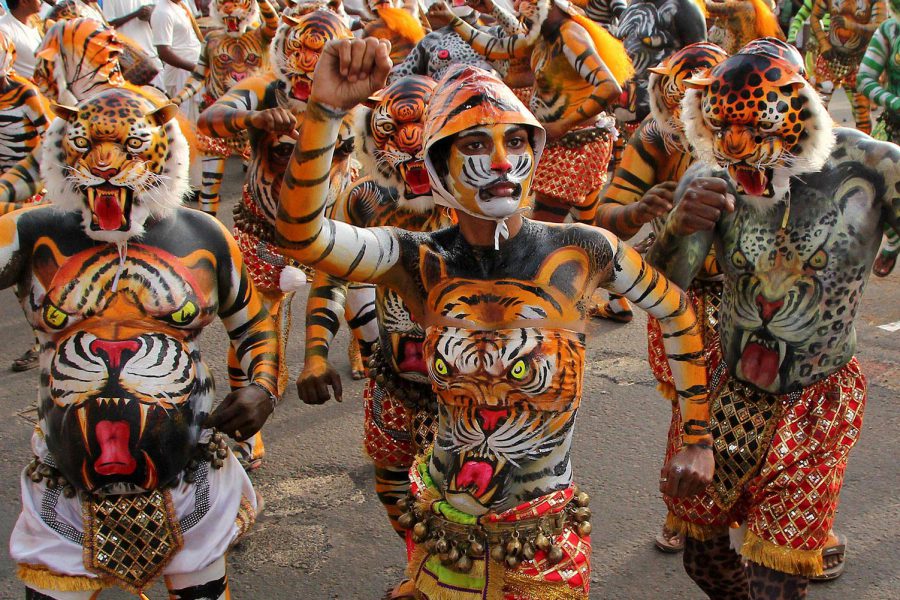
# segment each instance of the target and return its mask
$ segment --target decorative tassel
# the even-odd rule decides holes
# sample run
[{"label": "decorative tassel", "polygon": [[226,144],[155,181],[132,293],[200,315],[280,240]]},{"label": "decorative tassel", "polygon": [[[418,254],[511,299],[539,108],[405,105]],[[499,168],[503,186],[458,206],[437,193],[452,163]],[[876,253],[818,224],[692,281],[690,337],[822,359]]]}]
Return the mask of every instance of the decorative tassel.
[{"label": "decorative tassel", "polygon": [[807,550],[784,547],[758,537],[753,531],[748,531],[741,549],[741,554],[744,558],[771,569],[788,573],[809,577],[822,575],[823,571],[822,549]]},{"label": "decorative tassel", "polygon": [[665,527],[670,530],[687,536],[699,541],[707,541],[720,536],[728,534],[729,528],[725,526],[709,526],[693,524],[683,520],[669,512],[666,519]]},{"label": "decorative tassel", "polygon": [[756,31],[758,37],[777,37],[783,39],[783,35],[778,24],[777,19],[770,8],[765,4],[764,0],[750,0],[754,7],[755,15]]},{"label": "decorative tassel", "polygon": [[585,16],[575,13],[569,16],[587,31],[591,38],[599,55],[617,83],[621,85],[634,74],[634,68],[625,50],[623,43],[603,28]]},{"label": "decorative tassel", "polygon": [[415,17],[406,10],[402,8],[384,6],[377,8],[377,13],[391,31],[414,43],[418,43],[426,34],[423,26]]},{"label": "decorative tassel", "polygon": [[279,279],[279,287],[283,293],[300,291],[299,290],[308,283],[306,275],[301,269],[287,265],[282,270]]}]

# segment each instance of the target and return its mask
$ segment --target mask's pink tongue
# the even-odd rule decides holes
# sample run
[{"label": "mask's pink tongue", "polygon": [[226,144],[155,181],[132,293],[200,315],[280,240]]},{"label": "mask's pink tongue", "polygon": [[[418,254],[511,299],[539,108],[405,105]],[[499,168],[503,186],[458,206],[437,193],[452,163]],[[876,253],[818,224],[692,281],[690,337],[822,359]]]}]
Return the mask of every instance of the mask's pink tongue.
[{"label": "mask's pink tongue", "polygon": [[95,202],[94,211],[97,217],[100,228],[106,231],[114,231],[121,228],[123,220],[123,214],[122,209],[119,203],[117,194],[98,192]]},{"label": "mask's pink tongue", "polygon": [[136,468],[137,464],[129,449],[130,427],[128,421],[99,421],[95,428],[96,437],[101,449],[101,454],[94,464],[95,471],[101,475],[130,475]]},{"label": "mask's pink tongue", "polygon": [[225,19],[228,32],[238,32],[238,20],[234,18]]},{"label": "mask's pink tongue", "polygon": [[429,193],[431,189],[427,171],[424,166],[416,165],[406,170],[405,181],[413,193],[419,195],[423,195]]},{"label": "mask's pink tongue", "polygon": [[417,372],[427,374],[427,368],[424,360],[423,351],[423,342],[407,340],[403,342],[403,360],[397,365],[401,372]]},{"label": "mask's pink tongue", "polygon": [[460,470],[456,478],[457,488],[461,489],[471,485],[476,487],[474,495],[478,497],[482,496],[487,490],[493,475],[493,467],[488,463],[480,461],[466,461]]},{"label": "mask's pink tongue", "polygon": [[308,100],[310,92],[310,84],[305,80],[301,80],[294,83],[292,87],[292,94],[295,99],[302,101]]},{"label": "mask's pink tongue", "polygon": [[769,349],[757,343],[749,343],[744,350],[741,359],[741,367],[744,377],[756,386],[765,389],[773,383],[778,374],[779,360],[779,353]]},{"label": "mask's pink tongue", "polygon": [[762,196],[766,188],[766,179],[763,171],[743,168],[738,168],[735,175],[738,182],[747,194],[755,196]]}]

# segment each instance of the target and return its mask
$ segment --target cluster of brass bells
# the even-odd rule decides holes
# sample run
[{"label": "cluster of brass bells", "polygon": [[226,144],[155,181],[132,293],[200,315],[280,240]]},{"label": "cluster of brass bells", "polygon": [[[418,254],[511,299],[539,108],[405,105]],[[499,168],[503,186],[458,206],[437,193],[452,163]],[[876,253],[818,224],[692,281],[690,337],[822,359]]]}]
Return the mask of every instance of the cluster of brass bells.
[{"label": "cluster of brass bells", "polygon": [[213,430],[212,434],[209,440],[206,444],[201,444],[198,448],[199,452],[188,462],[184,477],[187,482],[191,483],[195,482],[197,470],[201,461],[209,462],[213,469],[218,469],[223,467],[225,458],[227,458],[229,450],[225,435],[217,431]]},{"label": "cluster of brass bells", "polygon": [[26,468],[26,475],[30,478],[32,482],[37,483],[44,481],[47,488],[52,489],[61,488],[63,495],[67,498],[73,498],[76,494],[76,490],[62,474],[55,468],[43,463],[35,456]]},{"label": "cluster of brass bells", "polygon": [[463,574],[472,570],[474,558],[483,558],[488,547],[490,559],[511,569],[517,568],[522,562],[532,560],[538,551],[544,552],[547,560],[553,566],[566,558],[562,548],[553,541],[562,530],[565,523],[573,525],[581,538],[590,535],[592,528],[590,521],[589,495],[576,489],[574,496],[563,512],[550,517],[524,523],[508,532],[489,532],[479,525],[468,527],[455,525],[451,528],[446,526],[446,521],[434,515],[421,515],[411,498],[398,501],[397,506],[402,512],[399,521],[400,526],[411,531],[412,540],[417,544],[422,544],[430,555],[439,557],[443,565]]},{"label": "cluster of brass bells", "polygon": [[369,376],[373,378],[376,384],[392,397],[399,400],[408,409],[415,411],[425,410],[435,414],[437,410],[437,401],[430,384],[411,381],[400,377],[394,370],[387,357],[385,357],[380,344],[376,344],[373,348],[373,353],[367,365]]},{"label": "cluster of brass bells", "polygon": [[577,149],[596,141],[601,138],[610,136],[610,132],[603,124],[595,127],[572,131],[566,134],[551,144],[552,145],[560,146],[571,149]]}]

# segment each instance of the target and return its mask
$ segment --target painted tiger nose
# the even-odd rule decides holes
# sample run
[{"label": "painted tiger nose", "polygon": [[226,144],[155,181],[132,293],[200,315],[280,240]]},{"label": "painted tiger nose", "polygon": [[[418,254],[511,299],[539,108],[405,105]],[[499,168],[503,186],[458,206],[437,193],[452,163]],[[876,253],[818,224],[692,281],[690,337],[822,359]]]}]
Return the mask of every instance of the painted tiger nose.
[{"label": "painted tiger nose", "polygon": [[762,320],[767,323],[772,320],[772,319],[783,306],[784,302],[783,300],[770,301],[764,298],[762,294],[758,294],[755,299],[755,302],[759,310]]},{"label": "painted tiger nose", "polygon": [[97,176],[108,180],[116,174],[117,170],[114,168],[109,168],[91,167],[91,173]]},{"label": "painted tiger nose", "polygon": [[507,418],[509,413],[508,409],[498,409],[480,408],[476,410],[477,417],[483,432],[490,433],[496,430],[501,421],[503,421]]},{"label": "painted tiger nose", "polygon": [[95,339],[90,343],[89,348],[94,355],[105,355],[108,363],[112,368],[119,368],[123,363],[123,357],[127,359],[135,355],[141,346],[137,341],[133,340],[113,341],[109,340]]},{"label": "painted tiger nose", "polygon": [[753,152],[754,147],[753,138],[749,130],[743,127],[732,127],[725,132],[723,140],[723,146],[726,153],[731,157],[739,160],[750,156]]}]

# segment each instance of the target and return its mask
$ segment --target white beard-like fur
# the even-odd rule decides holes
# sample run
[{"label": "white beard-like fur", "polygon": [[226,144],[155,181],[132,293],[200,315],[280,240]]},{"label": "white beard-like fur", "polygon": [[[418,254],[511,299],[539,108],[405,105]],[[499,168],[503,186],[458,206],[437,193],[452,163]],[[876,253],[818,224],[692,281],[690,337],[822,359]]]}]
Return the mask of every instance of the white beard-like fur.
[{"label": "white beard-like fur", "polygon": [[91,229],[92,214],[87,204],[86,194],[73,185],[66,176],[65,155],[63,145],[68,123],[63,118],[56,118],[47,130],[41,149],[41,174],[49,201],[64,211],[80,211],[82,215],[82,226],[87,236],[98,241],[120,243],[139,237],[145,232],[144,225],[149,218],[162,219],[171,215],[182,204],[184,196],[189,190],[189,146],[175,119],[163,125],[168,139],[168,152],[163,169],[159,176],[161,183],[152,193],[134,191],[128,231],[95,231]]},{"label": "white beard-like fur", "polygon": [[685,145],[686,140],[680,130],[676,125],[676,119],[666,106],[664,101],[657,93],[660,80],[663,76],[656,73],[651,73],[649,77],[648,84],[650,103],[650,111],[651,115],[655,121],[660,132],[666,137],[674,138],[680,144]]},{"label": "white beard-like fur", "polygon": [[356,154],[362,166],[362,172],[380,186],[397,190],[397,203],[400,207],[412,212],[421,213],[430,212],[434,207],[434,202],[432,194],[408,198],[405,195],[406,186],[399,172],[391,167],[389,176],[380,170],[375,159],[376,153],[375,144],[370,128],[371,109],[361,106],[356,109],[353,128],[357,144]]},{"label": "white beard-like fur", "polygon": [[[797,93],[807,100],[806,106],[812,116],[804,123],[805,139],[795,146],[792,152],[791,164],[787,165],[780,161],[773,169],[772,185],[773,189],[773,198],[766,198],[766,202],[783,199],[789,190],[789,181],[791,177],[820,171],[831,154],[836,142],[833,122],[820,97],[807,82]],[[714,150],[714,136],[704,120],[702,113],[702,90],[688,89],[681,105],[682,120],[686,138],[698,160],[713,167],[724,168],[728,165],[717,162]]]},{"label": "white beard-like fur", "polygon": [[253,23],[258,21],[260,13],[258,3],[254,0],[251,5],[251,10],[239,23],[238,32],[229,32],[225,29],[225,24],[221,14],[218,11],[217,2],[214,0],[210,3],[209,10],[209,16],[215,23],[222,27],[227,35],[234,37],[239,37],[245,34]]}]

